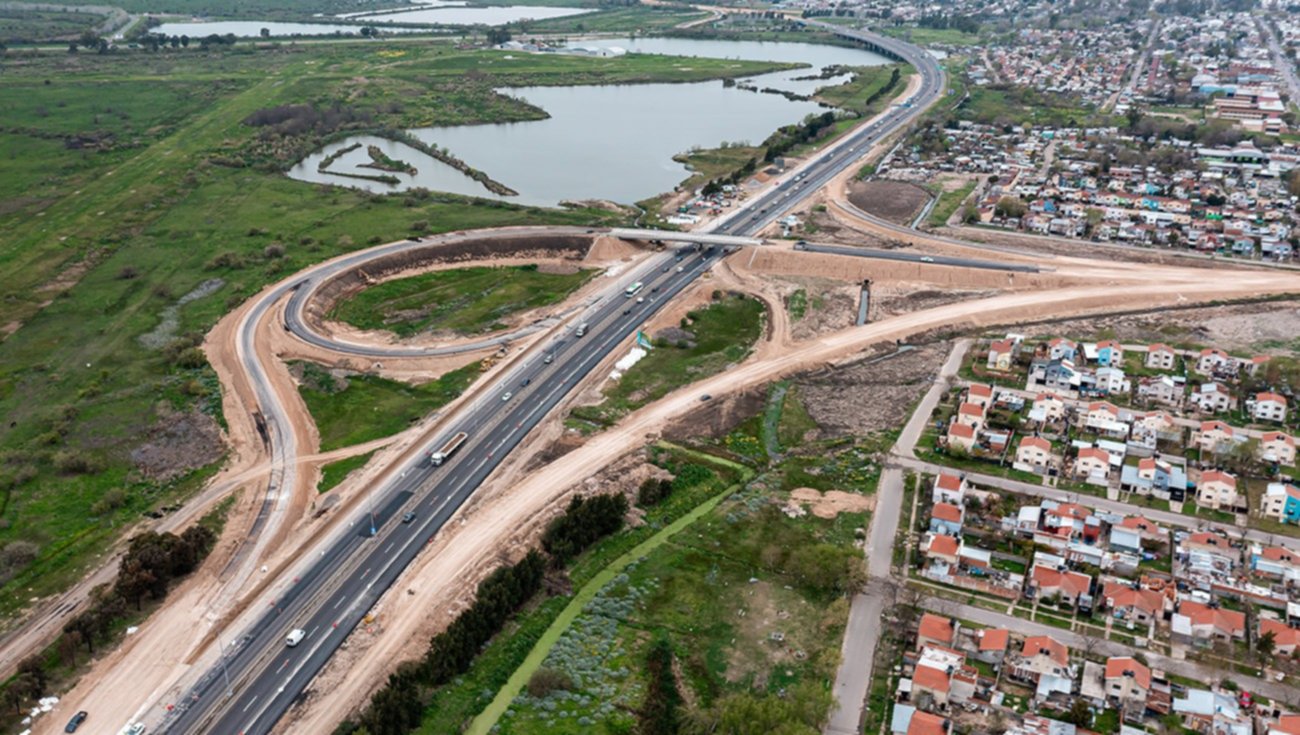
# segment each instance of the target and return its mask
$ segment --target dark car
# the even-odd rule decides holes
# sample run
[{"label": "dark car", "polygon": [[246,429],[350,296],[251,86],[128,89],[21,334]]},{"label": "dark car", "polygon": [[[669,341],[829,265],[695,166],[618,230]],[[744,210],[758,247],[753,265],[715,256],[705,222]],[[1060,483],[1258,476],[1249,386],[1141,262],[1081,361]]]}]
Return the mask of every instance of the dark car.
[{"label": "dark car", "polygon": [[88,716],[87,711],[78,711],[71,719],[65,728],[65,733],[72,733],[76,732],[79,726],[85,721]]}]

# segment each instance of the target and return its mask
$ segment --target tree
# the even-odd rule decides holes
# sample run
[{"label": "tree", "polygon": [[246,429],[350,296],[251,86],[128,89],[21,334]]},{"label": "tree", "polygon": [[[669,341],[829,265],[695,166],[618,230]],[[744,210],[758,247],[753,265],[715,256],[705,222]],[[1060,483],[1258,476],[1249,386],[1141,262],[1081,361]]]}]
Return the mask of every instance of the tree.
[{"label": "tree", "polygon": [[180,36],[180,42],[181,46],[187,48],[190,42],[190,37],[184,34]]},{"label": "tree", "polygon": [[1002,196],[995,207],[995,215],[1001,218],[1012,219],[1017,219],[1024,216],[1027,211],[1027,207],[1017,197],[1007,196]]},{"label": "tree", "polygon": [[1063,718],[1065,721],[1082,728],[1087,728],[1091,726],[1092,722],[1092,711],[1087,701],[1080,697],[1075,699],[1070,708]]},{"label": "tree", "polygon": [[270,38],[271,34],[269,29],[265,27],[262,27],[259,32],[260,37],[264,39]]},{"label": "tree", "polygon": [[499,45],[510,41],[512,37],[510,32],[504,28],[490,28],[487,32],[487,42],[491,45]]},{"label": "tree", "polygon": [[1257,655],[1261,661],[1267,661],[1271,660],[1275,651],[1276,641],[1276,635],[1274,631],[1269,631],[1258,637],[1256,642],[1255,649]]}]

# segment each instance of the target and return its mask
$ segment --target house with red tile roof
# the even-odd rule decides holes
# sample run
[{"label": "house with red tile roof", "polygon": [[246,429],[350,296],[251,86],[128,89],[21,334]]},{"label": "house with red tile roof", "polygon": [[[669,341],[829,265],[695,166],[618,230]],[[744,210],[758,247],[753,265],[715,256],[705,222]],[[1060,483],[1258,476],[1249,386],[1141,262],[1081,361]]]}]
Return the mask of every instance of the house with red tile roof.
[{"label": "house with red tile roof", "polygon": [[1109,476],[1111,458],[1109,452],[1098,447],[1088,447],[1079,449],[1077,458],[1074,464],[1074,476],[1097,481],[1105,482]]},{"label": "house with red tile roof", "polygon": [[1162,617],[1165,607],[1166,596],[1157,591],[1114,582],[1106,582],[1102,594],[1104,604],[1118,616],[1142,625],[1148,625]]},{"label": "house with red tile roof", "polygon": [[1035,436],[1023,436],[1016,451],[1016,465],[1018,469],[1022,466],[1027,468],[1031,471],[1043,472],[1054,463],[1051,444],[1048,440]]},{"label": "house with red tile roof", "polygon": [[1281,423],[1286,420],[1287,410],[1287,399],[1280,394],[1269,392],[1262,392],[1255,395],[1253,401],[1248,401],[1247,409],[1254,420]]},{"label": "house with red tile roof", "polygon": [[1030,588],[1039,599],[1056,597],[1072,606],[1077,604],[1080,597],[1090,594],[1092,579],[1089,575],[1074,571],[1057,569],[1046,565],[1036,564],[1031,570],[1029,581]]},{"label": "house with red tile roof", "polygon": [[1201,422],[1199,429],[1193,433],[1192,441],[1195,446],[1205,453],[1225,453],[1231,449],[1233,445],[1235,432],[1231,426],[1219,420],[1209,420]]},{"label": "house with red tile roof", "polygon": [[1282,465],[1294,466],[1296,457],[1296,445],[1294,437],[1286,433],[1278,431],[1263,432],[1260,437],[1257,452],[1259,459],[1268,462],[1275,462]]},{"label": "house with red tile roof", "polygon": [[1261,637],[1267,634],[1272,634],[1275,654],[1291,657],[1300,645],[1300,629],[1292,627],[1281,621],[1269,618],[1259,618],[1258,636]]},{"label": "house with red tile roof", "polygon": [[1196,497],[1197,505],[1215,510],[1233,511],[1239,503],[1236,477],[1224,471],[1218,470],[1208,470],[1202,474],[1197,486]]},{"label": "house with red tile roof", "polygon": [[976,643],[977,647],[976,658],[981,661],[993,664],[1000,664],[1004,659],[1009,643],[1010,633],[1007,629],[995,628],[981,629],[976,634]]},{"label": "house with red tile roof", "polygon": [[966,401],[979,406],[983,409],[987,409],[994,401],[994,392],[992,387],[986,384],[976,383],[972,383],[968,388]]},{"label": "house with red tile roof", "polygon": [[1122,708],[1127,706],[1144,705],[1151,687],[1151,670],[1146,666],[1132,657],[1111,657],[1107,660],[1104,677],[1106,698],[1114,706]]},{"label": "house with red tile roof", "polygon": [[938,534],[932,534],[925,549],[926,557],[955,566],[959,565],[959,540],[953,536]]},{"label": "house with red tile roof", "polygon": [[974,429],[978,429],[982,427],[984,423],[984,409],[981,405],[970,402],[964,402],[958,408],[956,420],[960,423],[967,425]]},{"label": "house with red tile roof", "polygon": [[967,424],[959,421],[955,421],[949,425],[947,433],[947,442],[950,447],[957,447],[968,452],[974,448],[976,437],[976,430]]},{"label": "house with red tile roof", "polygon": [[931,532],[952,536],[960,536],[964,519],[964,508],[948,503],[938,503],[932,506],[930,528]]},{"label": "house with red tile roof", "polygon": [[947,472],[941,472],[936,478],[934,483],[931,502],[935,504],[943,502],[959,505],[963,505],[967,485],[961,477]]},{"label": "house with red tile roof", "polygon": [[1159,343],[1155,343],[1148,346],[1144,363],[1146,367],[1161,370],[1173,370],[1176,365],[1177,352],[1167,345]]},{"label": "house with red tile roof", "polygon": [[918,625],[917,642],[916,649],[919,650],[928,645],[934,645],[949,648],[953,646],[957,633],[957,625],[952,619],[925,612],[922,616]]},{"label": "house with red tile roof", "polygon": [[1011,370],[1014,364],[1014,356],[1017,344],[1014,340],[999,340],[991,343],[986,362],[986,369],[1006,372]]},{"label": "house with red tile roof", "polygon": [[[1243,613],[1218,607],[1213,607],[1191,600],[1184,600],[1179,603],[1178,610],[1174,617],[1173,631],[1176,635],[1182,630],[1189,630],[1191,640],[1207,641],[1213,639],[1222,640],[1242,639],[1245,635],[1246,618]],[[1185,625],[1180,618],[1186,621]]]},{"label": "house with red tile roof", "polygon": [[1042,676],[1047,675],[1073,678],[1069,663],[1069,648],[1049,636],[1033,636],[1025,639],[1019,654],[1012,663],[1011,676],[1022,681],[1037,683]]}]

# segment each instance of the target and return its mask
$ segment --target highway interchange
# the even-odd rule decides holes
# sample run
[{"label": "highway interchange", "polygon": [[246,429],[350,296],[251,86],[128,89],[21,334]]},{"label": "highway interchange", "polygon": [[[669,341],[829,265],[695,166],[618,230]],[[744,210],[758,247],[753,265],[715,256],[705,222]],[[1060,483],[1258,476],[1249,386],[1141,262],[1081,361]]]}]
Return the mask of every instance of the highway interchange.
[{"label": "highway interchange", "polygon": [[[602,298],[562,327],[547,325],[554,331],[450,420],[432,445],[438,446],[455,432],[466,431],[470,437],[448,463],[433,468],[424,453],[401,468],[387,486],[372,488],[363,514],[331,540],[316,559],[302,563],[274,602],[223,651],[222,661],[205,672],[162,721],[159,732],[257,735],[270,732],[348,636],[419,553],[526,435],[592,371],[660,308],[702,274],[723,254],[721,247],[687,246],[658,253],[607,291]],[[877,142],[908,124],[943,93],[943,73],[931,55],[909,44],[825,25],[825,29],[865,42],[912,64],[921,75],[920,88],[903,104],[847,136],[711,230],[717,234],[746,235],[757,233],[856,162]],[[240,360],[254,383],[276,453],[289,451],[279,445],[290,432],[277,430],[288,419],[265,388],[265,371],[252,346],[253,331],[276,303],[293,292],[284,327],[303,339],[356,354],[360,348],[317,335],[301,319],[306,283],[299,279],[268,291],[240,323]],[[328,263],[310,272],[314,284],[365,259],[386,254],[381,247]],[[636,280],[644,281],[644,289],[634,297],[625,297],[621,288]],[[304,641],[291,648],[284,638],[295,628],[307,632]],[[361,350],[366,355],[406,354],[399,349],[378,347]],[[281,496],[273,485],[267,492],[264,516]],[[574,326],[587,323],[587,335],[577,338]],[[412,523],[400,521],[407,511],[415,514]]]}]

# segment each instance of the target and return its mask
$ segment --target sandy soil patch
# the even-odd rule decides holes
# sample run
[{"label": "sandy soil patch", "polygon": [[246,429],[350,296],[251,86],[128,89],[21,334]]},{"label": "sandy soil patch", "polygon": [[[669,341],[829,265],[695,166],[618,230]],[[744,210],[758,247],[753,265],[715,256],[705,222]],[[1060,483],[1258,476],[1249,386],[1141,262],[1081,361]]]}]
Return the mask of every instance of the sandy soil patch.
[{"label": "sandy soil patch", "polygon": [[814,516],[825,519],[833,519],[843,512],[852,513],[871,512],[875,506],[875,496],[868,496],[836,490],[829,490],[824,493],[812,488],[801,487],[791,491],[789,507],[807,508]]}]

